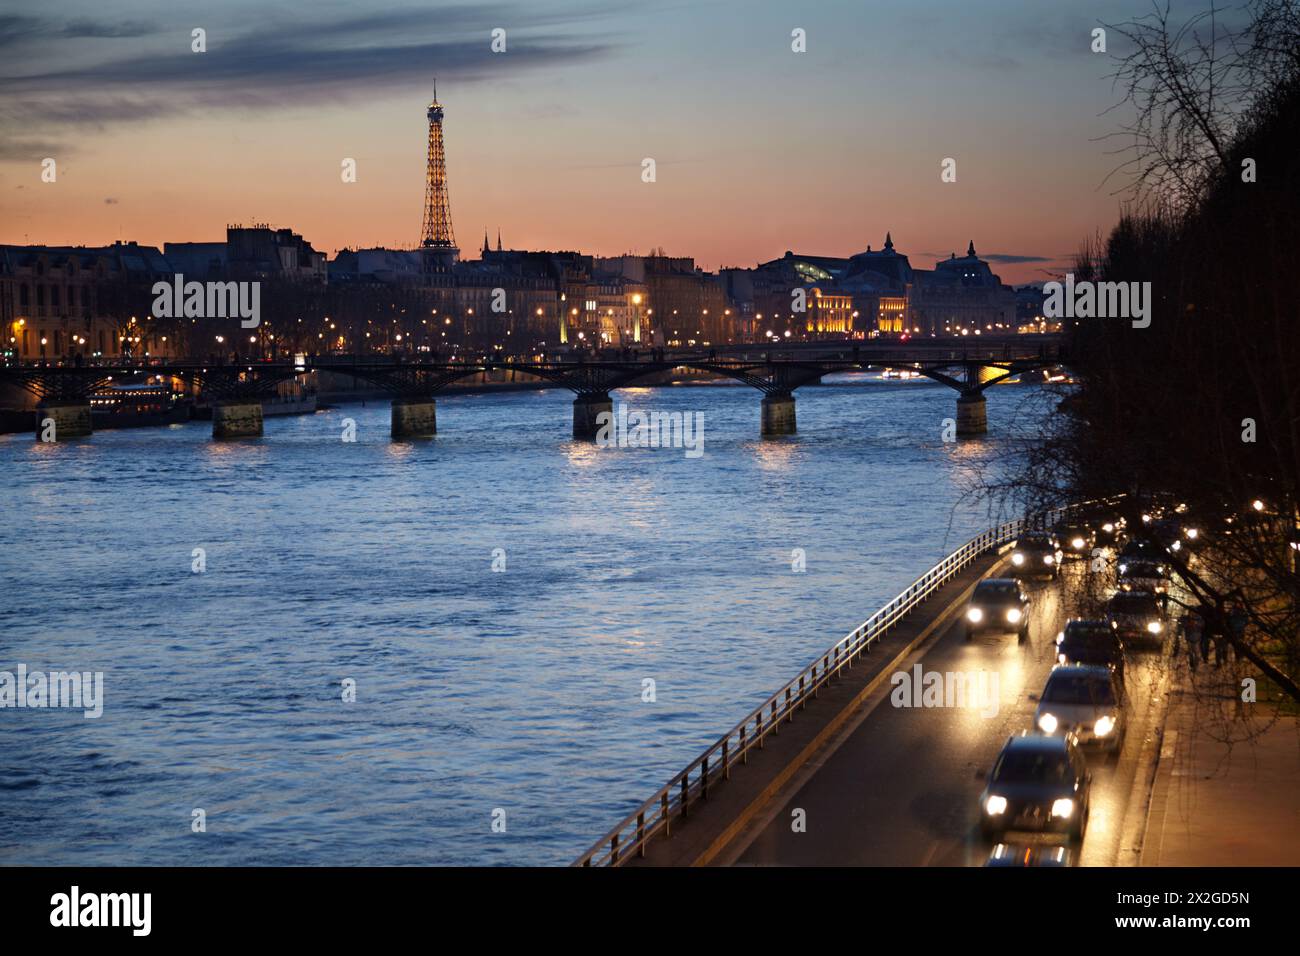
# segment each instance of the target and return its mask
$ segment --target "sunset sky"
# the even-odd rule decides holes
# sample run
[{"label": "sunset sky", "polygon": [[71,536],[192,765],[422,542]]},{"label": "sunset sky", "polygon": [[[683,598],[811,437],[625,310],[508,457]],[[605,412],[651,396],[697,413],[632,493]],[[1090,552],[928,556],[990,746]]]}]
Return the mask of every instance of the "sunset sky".
[{"label": "sunset sky", "polygon": [[[103,244],[119,238],[149,243],[221,240],[227,223],[267,222],[299,231],[319,249],[418,243],[421,227],[427,106],[435,77],[446,114],[447,162],[456,239],[468,257],[499,227],[508,248],[571,249],[604,256],[661,247],[711,268],[753,264],[791,250],[845,256],[882,243],[886,230],[917,267],[974,243],[1006,282],[1041,281],[1062,268],[1081,240],[1113,224],[1122,199],[1104,179],[1119,161],[1105,136],[1118,128],[1110,58],[1090,52],[1091,29],[1147,12],[1138,0],[1078,4],[1046,0],[814,0],[808,3],[770,0],[449,3],[121,2],[74,0],[0,14],[0,243]],[[939,181],[943,158],[957,159],[957,183]],[[207,30],[207,53],[190,52],[194,27]],[[57,160],[57,183],[40,181],[44,157]],[[342,159],[358,162],[358,182],[341,182]],[[491,53],[490,33],[506,29],[507,53]],[[806,30],[807,53],[791,52],[791,30]],[[657,160],[657,182],[640,180],[644,157]]]}]

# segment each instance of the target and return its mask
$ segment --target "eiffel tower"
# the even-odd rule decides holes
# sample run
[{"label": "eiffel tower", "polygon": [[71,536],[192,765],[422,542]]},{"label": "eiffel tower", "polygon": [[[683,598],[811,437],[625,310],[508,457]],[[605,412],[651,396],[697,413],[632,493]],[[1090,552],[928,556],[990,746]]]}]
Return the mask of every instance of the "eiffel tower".
[{"label": "eiffel tower", "polygon": [[427,110],[428,130],[427,164],[422,246],[426,253],[426,261],[431,271],[447,271],[455,261],[459,252],[454,240],[448,192],[442,125],[444,109],[437,99],[435,82],[434,97]]}]

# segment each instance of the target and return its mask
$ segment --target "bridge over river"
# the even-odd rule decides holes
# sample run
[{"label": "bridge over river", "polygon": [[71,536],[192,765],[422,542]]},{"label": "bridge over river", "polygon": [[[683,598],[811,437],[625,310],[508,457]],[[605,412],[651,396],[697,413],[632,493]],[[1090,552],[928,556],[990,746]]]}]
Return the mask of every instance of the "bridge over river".
[{"label": "bridge over river", "polygon": [[908,370],[942,383],[957,392],[956,431],[959,436],[981,435],[988,428],[984,390],[1015,375],[1060,364],[1064,359],[1058,335],[1033,335],[795,343],[774,348],[760,345],[727,346],[703,351],[667,352],[663,350],[563,354],[532,358],[503,358],[490,355],[442,357],[435,353],[389,356],[297,356],[289,361],[227,358],[149,360],[133,363],[75,361],[0,366],[0,383],[29,390],[37,399],[38,436],[43,422],[54,420],[57,438],[83,437],[91,433],[90,396],[141,374],[176,378],[192,384],[213,399],[213,436],[220,439],[262,435],[262,401],[274,394],[279,384],[317,370],[352,376],[392,395],[392,436],[401,439],[436,434],[436,396],[453,383],[485,373],[501,371],[574,391],[573,432],[575,438],[595,438],[601,412],[612,412],[612,391],[680,370],[697,371],[742,382],[761,393],[762,434],[779,435],[796,431],[795,390],[835,373],[874,368]]}]

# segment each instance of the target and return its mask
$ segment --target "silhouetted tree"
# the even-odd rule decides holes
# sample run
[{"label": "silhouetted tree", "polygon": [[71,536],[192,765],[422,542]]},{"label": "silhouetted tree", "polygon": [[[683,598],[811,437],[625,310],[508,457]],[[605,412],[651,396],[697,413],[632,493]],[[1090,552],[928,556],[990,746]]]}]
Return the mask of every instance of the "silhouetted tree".
[{"label": "silhouetted tree", "polygon": [[1300,543],[1300,317],[1297,312],[1300,242],[1300,156],[1295,132],[1300,114],[1300,20],[1296,0],[1263,0],[1247,5],[1248,23],[1231,29],[1215,8],[1175,27],[1166,7],[1121,29],[1135,43],[1116,71],[1136,120],[1129,124],[1136,182],[1130,208],[1104,241],[1086,243],[1075,265],[1076,278],[1152,284],[1151,326],[1139,329],[1120,317],[1074,321],[1068,349],[1079,386],[1059,404],[1045,434],[1024,452],[1025,468],[986,490],[1026,502],[1031,510],[1121,494],[1130,529],[1142,529],[1141,514],[1159,506],[1201,533],[1192,559],[1187,548],[1169,559],[1190,595],[1220,624],[1231,600],[1244,600],[1252,624],[1245,635],[1231,639],[1236,651],[1290,696],[1300,701],[1300,588],[1294,543]]}]

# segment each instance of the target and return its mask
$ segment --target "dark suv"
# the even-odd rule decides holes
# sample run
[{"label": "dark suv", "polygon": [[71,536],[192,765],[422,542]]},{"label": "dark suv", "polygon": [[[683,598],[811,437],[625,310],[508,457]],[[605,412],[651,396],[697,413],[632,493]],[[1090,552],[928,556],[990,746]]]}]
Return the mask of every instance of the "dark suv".
[{"label": "dark suv", "polygon": [[1023,732],[1008,739],[998,756],[979,801],[980,829],[984,839],[996,840],[1009,831],[1065,832],[1071,841],[1081,841],[1086,831],[1090,807],[1090,790],[1092,779],[1082,755],[1071,736],[1039,736]]},{"label": "dark suv", "polygon": [[1089,558],[1096,542],[1096,534],[1091,528],[1084,524],[1077,522],[1059,524],[1055,530],[1055,536],[1065,557],[1080,558]]},{"label": "dark suv", "polygon": [[1127,557],[1121,559],[1118,566],[1117,582],[1120,589],[1130,591],[1148,591],[1159,595],[1168,592],[1169,576],[1169,569],[1162,563],[1152,560]]},{"label": "dark suv", "polygon": [[1021,643],[1029,638],[1029,613],[1030,603],[1018,580],[1006,578],[990,578],[978,582],[965,614],[965,636],[968,641],[981,631],[1016,632]]},{"label": "dark suv", "polygon": [[1056,638],[1057,663],[1062,664],[1091,664],[1107,666],[1122,679],[1124,666],[1123,641],[1106,620],[1070,620]]},{"label": "dark suv", "polygon": [[1143,642],[1159,646],[1163,643],[1164,615],[1159,597],[1153,593],[1137,591],[1119,591],[1109,599],[1106,609],[1106,618],[1113,631],[1126,642]]},{"label": "dark suv", "polygon": [[1011,554],[1011,560],[1018,577],[1034,577],[1043,576],[1054,579],[1059,572],[1062,553],[1055,538],[1046,532],[1032,532],[1023,535],[1015,542]]}]

